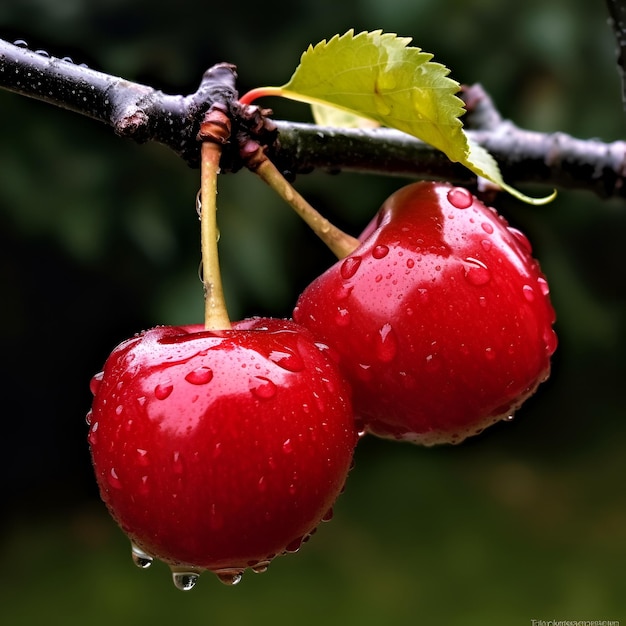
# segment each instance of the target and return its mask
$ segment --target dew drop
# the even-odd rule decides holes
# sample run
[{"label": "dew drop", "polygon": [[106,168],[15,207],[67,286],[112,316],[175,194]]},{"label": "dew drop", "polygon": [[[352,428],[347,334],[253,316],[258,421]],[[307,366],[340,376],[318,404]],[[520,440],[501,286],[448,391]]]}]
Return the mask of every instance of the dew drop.
[{"label": "dew drop", "polygon": [[182,474],[184,470],[183,462],[179,451],[175,451],[172,455],[172,469],[173,473],[178,474]]},{"label": "dew drop", "polygon": [[28,48],[28,44],[25,40],[21,39],[18,39],[13,42],[13,45],[23,48]]},{"label": "dew drop", "polygon": [[482,241],[481,239],[481,245],[484,251],[488,252],[489,251],[492,249],[492,243],[491,241],[487,239],[483,239]]},{"label": "dew drop", "polygon": [[381,259],[387,256],[389,252],[389,247],[385,245],[376,245],[372,251],[372,256],[376,259]]},{"label": "dew drop", "polygon": [[515,415],[513,414],[509,414],[502,418],[502,421],[510,422],[514,420]]},{"label": "dew drop", "polygon": [[409,258],[408,260],[407,258],[406,264],[407,268],[411,269],[414,267],[415,263],[415,262],[413,259]]},{"label": "dew drop", "polygon": [[176,588],[182,591],[189,591],[194,588],[199,578],[199,573],[192,571],[172,571],[172,579],[174,584]]},{"label": "dew drop", "polygon": [[92,422],[88,436],[88,442],[91,446],[95,446],[97,443],[98,438],[97,436],[97,432],[99,424],[97,421],[93,423]]},{"label": "dew drop", "polygon": [[148,453],[146,449],[136,448],[137,455],[136,459],[137,465],[145,467],[150,464]]},{"label": "dew drop", "polygon": [[251,565],[251,569],[254,573],[258,574],[265,573],[268,569],[271,562],[270,560],[263,560]]},{"label": "dew drop", "polygon": [[523,294],[525,299],[529,302],[533,302],[535,299],[535,292],[533,288],[529,285],[525,284],[522,289]]},{"label": "dew drop", "polygon": [[470,207],[473,202],[473,198],[471,193],[467,189],[460,187],[456,187],[449,190],[447,196],[448,200],[453,207],[460,209],[466,209]]},{"label": "dew drop", "polygon": [[118,405],[115,410],[115,415],[119,417],[123,413],[124,409],[123,405]]},{"label": "dew drop", "polygon": [[339,326],[345,327],[349,325],[351,320],[350,318],[350,314],[349,310],[343,307],[339,307],[335,315],[335,323]]},{"label": "dew drop", "polygon": [[508,230],[514,237],[521,246],[528,254],[532,254],[532,246],[529,240],[526,235],[519,230],[512,227],[508,227]]},{"label": "dew drop", "polygon": [[537,285],[538,285],[541,292],[543,296],[548,296],[550,292],[549,286],[546,279],[540,276],[537,280]]},{"label": "dew drop", "polygon": [[351,257],[347,257],[343,262],[340,269],[341,276],[345,279],[350,279],[355,275],[358,270],[362,260],[360,256],[353,256]]},{"label": "dew drop", "polygon": [[107,476],[107,480],[110,486],[115,489],[122,489],[122,484],[116,472],[115,468],[112,468]]},{"label": "dew drop", "polygon": [[267,488],[267,482],[265,476],[261,476],[258,481],[257,486],[259,492],[262,493],[266,492]]},{"label": "dew drop", "polygon": [[353,291],[354,287],[353,285],[342,285],[335,291],[335,296],[336,300],[341,301],[347,299]]},{"label": "dew drop", "polygon": [[493,225],[487,222],[485,222],[481,224],[481,229],[488,234],[493,234],[494,230],[494,229]]},{"label": "dew drop", "polygon": [[323,522],[328,522],[332,519],[334,515],[334,511],[332,507],[328,509],[328,510],[324,515],[321,520]]},{"label": "dew drop", "polygon": [[293,445],[290,437],[283,442],[282,449],[285,454],[291,454],[293,451]]},{"label": "dew drop", "polygon": [[154,391],[155,397],[159,400],[164,400],[169,397],[173,390],[173,385],[169,379],[156,385]]},{"label": "dew drop", "polygon": [[132,559],[135,565],[141,569],[145,569],[149,568],[152,564],[154,559],[149,555],[138,547],[135,544],[131,543],[131,553]]},{"label": "dew drop", "polygon": [[482,262],[474,258],[469,257],[465,259],[464,274],[465,278],[472,284],[476,286],[481,286],[487,284],[490,280],[491,277],[490,272],[486,265]]},{"label": "dew drop", "polygon": [[39,50],[35,50],[35,54],[39,55],[43,57],[48,58],[50,57],[50,55],[47,51],[42,49],[37,49]]},{"label": "dew drop", "polygon": [[210,367],[206,366],[202,366],[190,372],[185,376],[185,380],[190,383],[194,385],[202,385],[207,383],[211,381],[213,377],[213,371]]},{"label": "dew drop", "polygon": [[545,349],[548,356],[551,356],[555,351],[557,347],[558,343],[557,335],[553,329],[549,327],[544,333],[543,339],[545,344]]},{"label": "dew drop", "polygon": [[224,569],[215,571],[216,575],[221,582],[226,585],[231,586],[237,585],[241,581],[243,574],[242,570],[236,569]]},{"label": "dew drop", "polygon": [[92,377],[89,385],[91,393],[95,396],[100,388],[104,373],[103,372],[99,372]]},{"label": "dew drop", "polygon": [[305,366],[303,360],[300,355],[294,352],[280,351],[272,351],[269,355],[269,359],[285,370],[296,373],[304,370]]},{"label": "dew drop", "polygon": [[289,543],[285,548],[285,552],[290,553],[294,553],[298,552],[301,547],[304,540],[304,537],[298,537]]},{"label": "dew drop", "polygon": [[490,347],[487,347],[484,352],[486,357],[489,361],[493,361],[496,357],[496,353],[494,349]]},{"label": "dew drop", "polygon": [[396,334],[390,323],[385,323],[378,331],[374,339],[374,347],[376,356],[380,362],[389,362],[393,360],[397,353],[398,346],[398,342]]},{"label": "dew drop", "polygon": [[90,409],[87,413],[85,417],[85,420],[87,425],[91,425],[93,414],[92,410]]},{"label": "dew drop", "polygon": [[250,389],[253,395],[260,399],[266,400],[275,396],[276,392],[276,385],[266,377],[258,376],[252,379]]}]

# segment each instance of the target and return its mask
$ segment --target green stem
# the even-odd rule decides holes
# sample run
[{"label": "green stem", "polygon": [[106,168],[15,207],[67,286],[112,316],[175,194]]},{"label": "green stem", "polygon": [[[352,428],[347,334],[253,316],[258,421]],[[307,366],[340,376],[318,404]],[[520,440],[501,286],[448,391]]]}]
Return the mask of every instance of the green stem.
[{"label": "green stem", "polygon": [[202,270],[205,300],[205,316],[204,325],[207,330],[222,330],[232,328],[227,311],[222,286],[218,252],[218,233],[216,215],[217,178],[221,153],[221,146],[213,141],[203,141],[201,148],[201,236]]},{"label": "green stem", "polygon": [[350,254],[360,245],[360,241],[344,232],[335,226],[325,218],[315,209],[298,193],[269,159],[264,154],[259,163],[254,166],[253,170],[282,198],[286,201],[339,259],[344,258]]}]

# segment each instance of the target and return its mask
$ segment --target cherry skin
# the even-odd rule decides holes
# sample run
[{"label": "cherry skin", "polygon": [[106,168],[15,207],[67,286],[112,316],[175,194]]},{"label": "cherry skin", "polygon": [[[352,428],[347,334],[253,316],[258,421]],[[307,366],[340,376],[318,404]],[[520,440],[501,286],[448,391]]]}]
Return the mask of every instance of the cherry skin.
[{"label": "cherry skin", "polygon": [[236,582],[247,566],[262,572],[274,556],[296,550],[328,513],[342,489],[350,467],[357,438],[348,387],[337,366],[306,330],[289,321],[257,318],[233,324],[232,330],[208,331],[201,326],[159,327],[143,332],[116,347],[92,382],[93,404],[88,417],[90,448],[100,493],[113,517],[132,541],[135,556],[145,565],[154,556],[168,563],[174,572],[215,571],[225,582]]},{"label": "cherry skin", "polygon": [[402,439],[426,445],[445,442],[456,443],[511,415],[550,373],[550,358],[556,347],[556,336],[552,327],[555,317],[548,295],[548,286],[526,237],[464,189],[441,183],[425,182],[407,185],[390,196],[360,238],[362,244],[350,255],[337,263],[305,288],[294,311],[294,320],[305,326],[337,353],[343,371],[352,386],[355,412],[367,431],[379,436]]}]

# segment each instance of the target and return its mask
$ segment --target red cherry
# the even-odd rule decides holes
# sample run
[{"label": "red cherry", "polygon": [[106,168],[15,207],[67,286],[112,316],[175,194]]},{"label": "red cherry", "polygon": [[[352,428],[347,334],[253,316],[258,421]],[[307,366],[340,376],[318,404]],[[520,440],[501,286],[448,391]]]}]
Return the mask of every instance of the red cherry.
[{"label": "red cherry", "polygon": [[444,442],[457,442],[512,414],[550,373],[550,358],[556,347],[556,336],[552,328],[555,317],[548,295],[548,286],[525,236],[508,226],[506,221],[463,189],[440,183],[425,182],[408,185],[390,196],[361,237],[362,244],[349,257],[342,259],[305,289],[294,311],[294,319],[309,329],[339,355],[340,364],[353,388],[353,404],[366,429],[379,436],[399,438],[427,445]]},{"label": "red cherry", "polygon": [[318,348],[309,332],[290,321],[256,319],[235,323],[230,331],[207,331],[201,326],[152,328],[124,342],[114,350],[92,382],[94,400],[90,416],[89,442],[100,493],[114,518],[132,541],[135,563],[145,568],[155,556],[170,564],[178,587],[191,588],[201,570],[214,570],[224,582],[236,583],[246,567],[263,572],[274,556],[296,550],[328,514],[346,479],[357,438],[348,388],[335,363]]}]

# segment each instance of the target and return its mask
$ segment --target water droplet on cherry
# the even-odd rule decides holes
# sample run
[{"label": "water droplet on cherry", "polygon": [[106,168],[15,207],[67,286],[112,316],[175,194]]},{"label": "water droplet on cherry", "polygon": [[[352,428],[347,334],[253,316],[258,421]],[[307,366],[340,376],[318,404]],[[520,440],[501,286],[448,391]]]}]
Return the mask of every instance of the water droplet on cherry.
[{"label": "water droplet on cherry", "polygon": [[136,448],[137,455],[136,460],[138,466],[148,466],[150,463],[148,453],[148,451],[144,449]]},{"label": "water droplet on cherry", "polygon": [[243,575],[243,571],[238,569],[224,569],[220,570],[216,570],[215,573],[219,580],[224,584],[229,586],[233,586],[238,584],[241,580]]},{"label": "water droplet on cherry", "polygon": [[389,251],[389,247],[386,245],[376,245],[372,251],[372,256],[376,259],[381,259],[388,255]]},{"label": "water droplet on cherry", "polygon": [[549,286],[545,278],[541,277],[540,276],[537,280],[537,285],[538,285],[541,292],[543,296],[548,296],[550,292]]},{"label": "water droplet on cherry", "polygon": [[271,564],[271,560],[262,560],[264,561],[259,561],[250,566],[251,570],[255,573],[258,574],[265,573],[268,569],[269,565]]},{"label": "water droplet on cherry", "polygon": [[194,588],[199,578],[199,573],[195,571],[184,571],[172,570],[172,579],[176,588],[182,591],[188,591]]},{"label": "water droplet on cherry", "polygon": [[350,257],[347,257],[343,262],[340,268],[340,273],[343,278],[347,280],[351,278],[355,275],[358,270],[362,260],[360,256],[354,256]]},{"label": "water droplet on cherry", "polygon": [[383,362],[389,362],[393,360],[397,353],[398,345],[398,340],[395,332],[390,323],[385,323],[379,330],[374,339],[374,346],[376,357]]},{"label": "water droplet on cherry", "polygon": [[406,265],[408,269],[410,269],[414,268],[415,264],[415,262],[413,259],[409,258],[408,260],[407,258]]},{"label": "water droplet on cherry", "polygon": [[493,361],[496,357],[496,353],[494,349],[490,347],[487,347],[484,352],[485,356],[489,361]]},{"label": "water droplet on cherry", "polygon": [[543,338],[547,355],[550,356],[555,352],[558,342],[557,336],[555,332],[551,327],[545,331]]},{"label": "water droplet on cherry", "polygon": [[88,442],[91,446],[95,446],[97,443],[97,432],[99,424],[97,421],[93,423],[92,422],[88,436]]},{"label": "water droplet on cherry", "polygon": [[342,285],[335,291],[335,297],[337,301],[341,301],[347,299],[350,295],[354,289],[354,285]]},{"label": "water droplet on cherry", "polygon": [[523,295],[524,297],[529,303],[534,301],[535,299],[535,292],[533,288],[529,285],[525,284],[522,289]]},{"label": "water droplet on cherry", "polygon": [[153,557],[146,553],[133,543],[131,543],[131,556],[133,561],[136,566],[142,569],[147,569],[152,565],[153,561]]},{"label": "water droplet on cherry", "polygon": [[492,249],[493,245],[491,241],[487,239],[483,239],[482,241],[481,239],[481,245],[484,251],[488,252]]},{"label": "water droplet on cherry", "polygon": [[293,445],[290,437],[283,442],[282,449],[285,454],[289,454],[293,452]]},{"label": "water droplet on cherry", "polygon": [[100,388],[104,373],[103,372],[99,372],[93,376],[90,381],[89,385],[91,393],[95,396],[99,388]]},{"label": "water droplet on cherry", "polygon": [[261,376],[257,376],[252,379],[250,389],[253,395],[260,399],[265,400],[269,399],[275,396],[276,392],[276,385],[268,378]]},{"label": "water droplet on cherry", "polygon": [[185,380],[190,383],[196,385],[201,385],[205,384],[209,382],[213,379],[213,371],[210,367],[206,366],[202,366],[190,372],[185,376]]},{"label": "water droplet on cherry", "polygon": [[328,509],[328,510],[324,515],[321,520],[323,522],[328,522],[332,519],[334,515],[334,511],[332,507]]},{"label": "water droplet on cherry", "polygon": [[272,351],[269,355],[269,359],[285,370],[296,373],[304,370],[305,365],[301,356],[295,352],[281,351]]},{"label": "water droplet on cherry", "polygon": [[448,200],[453,207],[460,209],[466,209],[470,207],[473,203],[473,198],[471,193],[467,189],[460,187],[456,187],[449,190],[447,196]]},{"label": "water droplet on cherry", "polygon": [[485,222],[481,224],[481,228],[488,234],[493,234],[494,230],[494,229],[493,225],[487,222]]},{"label": "water droplet on cherry", "polygon": [[511,227],[507,227],[508,230],[514,237],[521,246],[529,255],[532,254],[532,246],[527,236],[519,230],[515,228]]},{"label": "water droplet on cherry", "polygon": [[490,281],[491,277],[490,271],[484,263],[474,258],[469,257],[465,259],[464,272],[465,278],[472,284],[476,286],[481,286],[486,284]]},{"label": "water droplet on cherry", "polygon": [[159,400],[164,400],[169,397],[173,390],[173,385],[170,379],[156,385],[154,391],[155,397]]},{"label": "water droplet on cherry", "polygon": [[107,480],[110,486],[115,489],[122,489],[122,484],[116,472],[115,468],[111,468],[111,469],[107,476]]},{"label": "water droplet on cherry", "polygon": [[87,425],[91,425],[93,415],[93,411],[90,409],[89,409],[85,417],[85,420]]},{"label": "water droplet on cherry", "polygon": [[335,317],[335,323],[339,326],[345,327],[349,325],[351,320],[350,318],[350,314],[349,310],[343,307],[338,307]]}]

